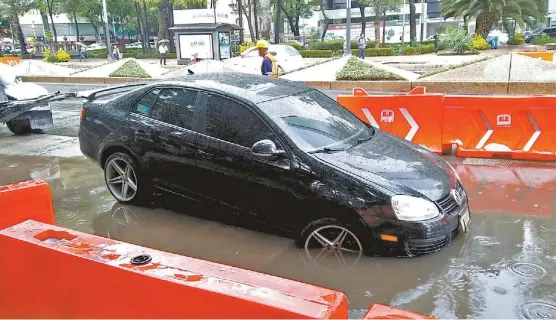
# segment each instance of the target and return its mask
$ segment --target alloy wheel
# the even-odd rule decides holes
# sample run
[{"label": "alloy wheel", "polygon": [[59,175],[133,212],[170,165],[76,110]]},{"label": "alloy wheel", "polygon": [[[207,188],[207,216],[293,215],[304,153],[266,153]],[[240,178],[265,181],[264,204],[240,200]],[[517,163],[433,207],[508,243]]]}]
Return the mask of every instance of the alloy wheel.
[{"label": "alloy wheel", "polygon": [[355,234],[346,228],[335,225],[327,225],[316,229],[306,239],[304,248],[307,257],[320,267],[328,269],[337,269],[338,264],[341,269],[349,268],[357,263],[363,254],[363,248],[361,243]]},{"label": "alloy wheel", "polygon": [[107,164],[105,170],[105,178],[108,187],[116,199],[122,202],[128,202],[132,200],[137,193],[137,178],[134,170],[131,164],[127,160],[117,157],[110,160]]}]

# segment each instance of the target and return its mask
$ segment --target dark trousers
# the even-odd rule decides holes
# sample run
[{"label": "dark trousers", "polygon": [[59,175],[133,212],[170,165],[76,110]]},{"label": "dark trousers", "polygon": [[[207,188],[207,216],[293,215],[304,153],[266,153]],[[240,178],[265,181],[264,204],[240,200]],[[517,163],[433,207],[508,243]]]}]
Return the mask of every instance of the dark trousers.
[{"label": "dark trousers", "polygon": [[437,39],[435,42],[435,52],[438,53],[439,48],[439,44]]},{"label": "dark trousers", "polygon": [[165,53],[161,53],[160,56],[160,62],[161,66],[162,64],[166,65],[166,55]]}]

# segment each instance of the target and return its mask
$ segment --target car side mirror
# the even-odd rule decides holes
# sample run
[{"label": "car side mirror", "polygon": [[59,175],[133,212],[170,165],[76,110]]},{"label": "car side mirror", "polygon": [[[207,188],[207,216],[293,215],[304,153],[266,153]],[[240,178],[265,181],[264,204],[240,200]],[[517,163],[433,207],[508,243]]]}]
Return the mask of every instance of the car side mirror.
[{"label": "car side mirror", "polygon": [[283,150],[278,150],[276,144],[271,140],[266,139],[257,142],[253,145],[252,149],[252,153],[257,156],[261,157],[270,158],[274,158],[274,159],[282,157],[286,155],[286,152]]}]

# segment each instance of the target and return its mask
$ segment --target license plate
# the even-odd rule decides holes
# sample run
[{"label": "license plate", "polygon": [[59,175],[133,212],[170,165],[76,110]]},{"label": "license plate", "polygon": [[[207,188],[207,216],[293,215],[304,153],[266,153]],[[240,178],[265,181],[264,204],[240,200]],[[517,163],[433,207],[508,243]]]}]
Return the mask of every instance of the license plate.
[{"label": "license plate", "polygon": [[469,209],[465,209],[467,210],[461,215],[460,220],[460,225],[462,229],[464,232],[468,232],[469,225],[470,221],[470,216]]},{"label": "license plate", "polygon": [[46,118],[48,117],[42,118],[37,118],[31,118],[30,122],[32,130],[33,129],[45,129],[50,128],[53,126],[53,122],[52,118]]}]

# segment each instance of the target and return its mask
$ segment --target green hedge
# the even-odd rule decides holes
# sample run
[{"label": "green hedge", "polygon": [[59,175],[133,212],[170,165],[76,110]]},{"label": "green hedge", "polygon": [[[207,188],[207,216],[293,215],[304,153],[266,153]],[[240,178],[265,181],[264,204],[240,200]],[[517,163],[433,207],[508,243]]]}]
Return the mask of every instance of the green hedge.
[{"label": "green hedge", "polygon": [[[133,58],[142,59],[155,58],[159,58],[160,54],[155,50],[151,50],[144,54],[142,48],[130,48],[128,49],[120,50],[124,58]],[[106,49],[99,49],[95,50],[91,50],[87,51],[87,58],[106,58],[108,53]],[[168,59],[176,59],[176,53],[167,53],[166,55]]]},{"label": "green hedge", "polygon": [[402,80],[404,79],[394,74],[374,67],[358,58],[351,57],[341,71],[337,73],[336,78],[337,80],[360,81],[374,81],[397,80]]},{"label": "green hedge", "polygon": [[303,58],[329,58],[333,56],[333,51],[331,50],[299,50],[299,51]]},{"label": "green hedge", "polygon": [[532,44],[537,45],[543,45],[549,43],[556,43],[556,37],[547,36],[549,35],[543,33],[543,34],[540,35],[534,38],[533,39]]}]

